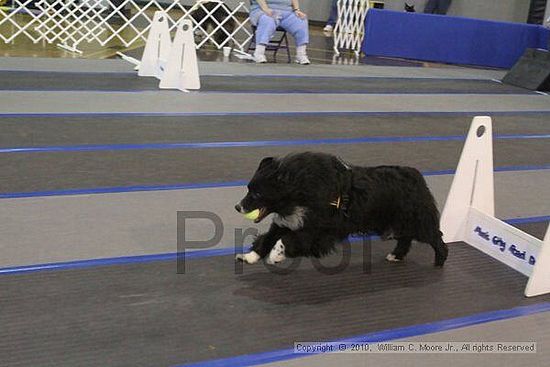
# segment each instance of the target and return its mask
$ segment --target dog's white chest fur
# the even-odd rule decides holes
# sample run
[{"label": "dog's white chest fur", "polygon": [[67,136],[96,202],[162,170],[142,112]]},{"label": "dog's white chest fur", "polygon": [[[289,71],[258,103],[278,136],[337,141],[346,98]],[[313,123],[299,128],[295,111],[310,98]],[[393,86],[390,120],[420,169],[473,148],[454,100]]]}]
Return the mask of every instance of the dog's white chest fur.
[{"label": "dog's white chest fur", "polygon": [[279,226],[288,228],[292,230],[297,230],[303,228],[306,212],[306,208],[298,206],[294,208],[294,210],[292,214],[286,216],[282,216],[276,213],[273,218],[273,222]]}]

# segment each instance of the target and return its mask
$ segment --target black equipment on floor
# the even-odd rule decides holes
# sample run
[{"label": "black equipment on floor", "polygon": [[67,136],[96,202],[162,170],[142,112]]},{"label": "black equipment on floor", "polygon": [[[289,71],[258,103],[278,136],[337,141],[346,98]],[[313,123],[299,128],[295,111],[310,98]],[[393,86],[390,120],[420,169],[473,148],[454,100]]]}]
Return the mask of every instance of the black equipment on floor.
[{"label": "black equipment on floor", "polygon": [[527,49],[524,54],[506,75],[502,80],[503,83],[521,87],[532,90],[543,91],[550,91],[550,52],[545,50],[537,49]]},{"label": "black equipment on floor", "polygon": [[544,21],[544,17],[547,4],[547,0],[531,0],[530,5],[527,23],[533,24],[537,24],[542,25]]}]

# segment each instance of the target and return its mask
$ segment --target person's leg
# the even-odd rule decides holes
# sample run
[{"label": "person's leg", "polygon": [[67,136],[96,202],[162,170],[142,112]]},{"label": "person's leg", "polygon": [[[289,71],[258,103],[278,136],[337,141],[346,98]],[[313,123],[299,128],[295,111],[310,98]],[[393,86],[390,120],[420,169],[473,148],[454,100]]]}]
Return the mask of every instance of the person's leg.
[{"label": "person's leg", "polygon": [[425,6],[424,11],[424,13],[428,13],[431,14],[435,13],[438,4],[438,0],[428,0],[428,1]]},{"label": "person's leg", "polygon": [[439,0],[437,9],[436,13],[438,14],[445,15],[447,12],[451,4],[451,1],[453,0]]},{"label": "person's leg", "polygon": [[334,25],[335,26],[337,19],[338,15],[337,0],[333,0],[332,3],[330,13],[326,25],[323,30],[328,32],[333,30]]},{"label": "person's leg", "polygon": [[300,64],[305,65],[309,64],[310,62],[308,58],[306,49],[309,42],[308,19],[301,19],[292,12],[288,13],[284,13],[281,22],[281,26],[294,37],[296,45],[296,62]]},{"label": "person's leg", "polygon": [[333,0],[331,7],[330,16],[329,14],[329,18],[326,23],[334,26],[335,25],[337,20],[338,14],[337,0]]},{"label": "person's leg", "polygon": [[265,50],[266,46],[273,35],[277,27],[275,19],[271,17],[266,14],[262,14],[258,19],[256,26],[256,48],[254,53],[254,57],[256,62],[263,63],[267,61],[265,55]]}]

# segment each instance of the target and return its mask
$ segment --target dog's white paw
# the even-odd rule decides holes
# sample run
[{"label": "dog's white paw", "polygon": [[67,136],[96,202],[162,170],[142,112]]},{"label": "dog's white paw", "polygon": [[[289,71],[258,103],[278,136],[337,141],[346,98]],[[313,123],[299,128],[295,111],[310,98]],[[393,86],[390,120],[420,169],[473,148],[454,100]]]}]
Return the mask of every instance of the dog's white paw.
[{"label": "dog's white paw", "polygon": [[272,265],[283,261],[286,259],[285,252],[285,247],[283,243],[279,240],[272,249],[269,255],[266,259],[266,263]]},{"label": "dog's white paw", "polygon": [[394,254],[391,253],[386,256],[386,260],[390,262],[401,262],[402,260],[397,258]]},{"label": "dog's white paw", "polygon": [[251,251],[251,252],[244,254],[237,254],[236,256],[236,260],[245,262],[249,264],[253,264],[257,263],[260,259],[260,257],[255,251]]}]

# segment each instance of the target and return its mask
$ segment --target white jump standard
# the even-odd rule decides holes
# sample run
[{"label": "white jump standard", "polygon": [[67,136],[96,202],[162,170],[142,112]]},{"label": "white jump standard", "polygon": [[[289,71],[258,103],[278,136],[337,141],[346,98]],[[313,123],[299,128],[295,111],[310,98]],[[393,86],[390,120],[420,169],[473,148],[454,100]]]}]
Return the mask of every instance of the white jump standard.
[{"label": "white jump standard", "polygon": [[139,64],[138,75],[141,76],[151,76],[159,79],[161,78],[169,56],[172,44],[167,17],[167,13],[160,11],[155,12],[146,43],[141,61]]},{"label": "white jump standard", "polygon": [[141,61],[138,66],[138,76],[153,76],[160,79],[159,89],[178,89],[185,92],[189,89],[200,89],[200,79],[192,24],[191,20],[185,19],[180,19],[178,23],[175,37],[172,43],[165,12],[157,11],[154,16],[153,26],[150,31]]},{"label": "white jump standard", "polygon": [[469,131],[442,215],[440,227],[443,233],[445,243],[463,241],[507,265],[517,271],[529,277],[524,296],[530,297],[550,293],[550,227],[547,231],[543,241],[536,238],[494,217],[494,189],[493,166],[492,129],[491,117],[479,116],[474,118]]},{"label": "white jump standard", "polygon": [[167,64],[159,84],[159,88],[164,89],[178,89],[182,91],[189,89],[200,89],[201,86],[198,67],[198,63],[192,25],[190,20],[184,19],[179,22],[174,40],[168,58]]}]

